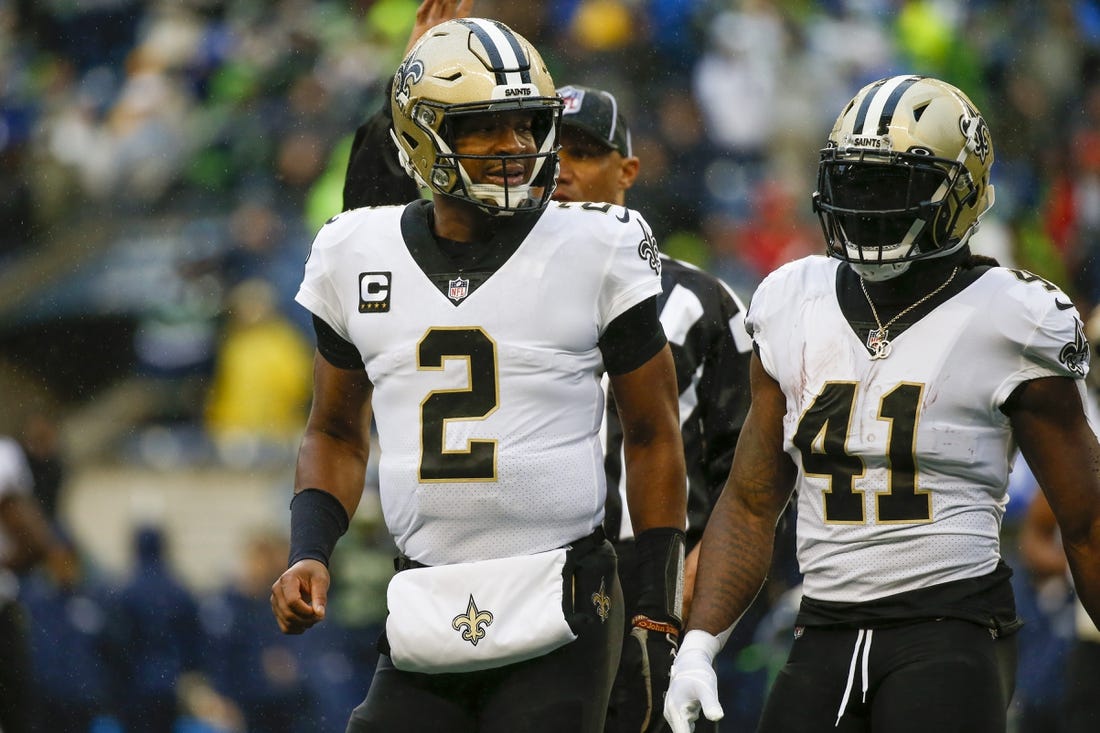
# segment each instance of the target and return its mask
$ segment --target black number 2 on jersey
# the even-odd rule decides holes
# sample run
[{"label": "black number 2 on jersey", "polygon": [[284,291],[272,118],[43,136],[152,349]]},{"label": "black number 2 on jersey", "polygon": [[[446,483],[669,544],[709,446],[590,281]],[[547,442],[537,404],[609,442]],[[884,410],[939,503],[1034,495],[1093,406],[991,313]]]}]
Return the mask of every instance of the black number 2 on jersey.
[{"label": "black number 2 on jersey", "polygon": [[434,390],[420,404],[421,428],[421,456],[418,479],[423,482],[456,481],[496,481],[496,460],[497,440],[469,440],[464,450],[448,450],[445,446],[446,423],[453,420],[482,420],[497,410],[499,401],[496,343],[480,328],[430,328],[417,346],[417,367],[422,370],[443,370],[447,359],[465,360],[467,367],[468,382],[464,389]]}]

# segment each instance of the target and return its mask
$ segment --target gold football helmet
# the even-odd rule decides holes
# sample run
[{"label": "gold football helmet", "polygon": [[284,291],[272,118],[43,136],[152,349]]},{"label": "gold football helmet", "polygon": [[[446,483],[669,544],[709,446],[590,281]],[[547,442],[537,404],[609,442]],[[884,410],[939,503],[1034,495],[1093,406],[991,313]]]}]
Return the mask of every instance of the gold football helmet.
[{"label": "gold football helmet", "polygon": [[[410,50],[395,75],[391,100],[394,138],[403,167],[420,184],[437,194],[472,201],[489,214],[511,214],[518,210],[541,210],[550,200],[557,172],[558,133],[562,104],[552,79],[539,53],[528,41],[500,22],[476,18],[450,20],[434,27]],[[528,109],[534,112],[532,126],[538,152],[524,155],[461,156],[454,153],[453,122],[457,116]],[[535,159],[530,178],[522,186],[473,183],[461,164],[462,158]]]},{"label": "gold football helmet", "polygon": [[994,156],[987,123],[967,96],[955,87],[937,79],[908,75],[881,79],[861,89],[840,114],[820,155],[817,190],[813,195],[813,208],[819,217],[827,242],[827,254],[850,262],[863,277],[874,280],[887,279],[905,271],[912,261],[945,256],[962,249],[995,199],[989,175]]}]

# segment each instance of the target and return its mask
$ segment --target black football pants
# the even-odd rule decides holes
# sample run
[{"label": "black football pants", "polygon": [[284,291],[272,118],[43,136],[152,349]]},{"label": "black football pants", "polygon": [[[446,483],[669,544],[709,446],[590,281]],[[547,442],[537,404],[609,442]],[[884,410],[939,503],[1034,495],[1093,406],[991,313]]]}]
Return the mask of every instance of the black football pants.
[{"label": "black football pants", "polygon": [[833,629],[806,627],[795,640],[787,662],[775,680],[764,709],[758,733],[956,733],[1005,733],[1006,711],[1015,687],[1016,642],[1014,637],[994,639],[987,628],[962,620],[940,619],[870,630]]},{"label": "black football pants", "polygon": [[31,691],[31,670],[27,639],[27,621],[22,607],[16,602],[0,603],[0,729],[5,733],[24,733],[30,730],[28,716],[32,705],[28,695]]}]

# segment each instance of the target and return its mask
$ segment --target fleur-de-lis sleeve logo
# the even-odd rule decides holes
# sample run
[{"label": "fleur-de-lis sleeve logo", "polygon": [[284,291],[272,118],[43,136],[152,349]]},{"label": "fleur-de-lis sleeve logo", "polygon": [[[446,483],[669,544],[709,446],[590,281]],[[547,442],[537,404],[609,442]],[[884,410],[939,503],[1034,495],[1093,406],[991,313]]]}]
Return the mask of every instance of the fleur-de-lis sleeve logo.
[{"label": "fleur-de-lis sleeve logo", "polygon": [[1086,374],[1090,358],[1090,346],[1084,331],[1083,323],[1079,319],[1075,319],[1076,329],[1074,342],[1065,344],[1060,351],[1059,358],[1072,372],[1082,377]]},{"label": "fleur-de-lis sleeve logo", "polygon": [[598,591],[591,595],[591,600],[602,623],[606,621],[609,617],[611,599],[607,594],[605,588],[605,579],[601,577],[601,584]]},{"label": "fleur-de-lis sleeve logo", "polygon": [[659,257],[659,252],[656,239],[650,230],[640,221],[638,223],[642,230],[642,239],[638,246],[638,254],[643,260],[647,260],[648,264],[658,276],[661,274],[661,263]]},{"label": "fleur-de-lis sleeve logo", "polygon": [[462,639],[476,646],[479,641],[486,636],[485,628],[492,624],[494,617],[491,612],[478,610],[471,593],[469,597],[468,606],[466,612],[455,617],[452,622],[452,626],[456,631],[460,631]]}]

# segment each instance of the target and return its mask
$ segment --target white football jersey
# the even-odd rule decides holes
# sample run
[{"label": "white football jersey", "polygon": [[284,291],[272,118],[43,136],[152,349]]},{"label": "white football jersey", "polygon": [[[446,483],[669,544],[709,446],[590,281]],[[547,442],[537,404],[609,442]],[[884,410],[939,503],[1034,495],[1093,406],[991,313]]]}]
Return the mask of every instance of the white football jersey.
[{"label": "white football jersey", "polygon": [[402,235],[403,207],[366,208],[345,212],[325,225],[315,240],[297,300],[358,348],[374,389],[371,403],[380,441],[379,482],[384,518],[399,550],[414,560],[433,565],[512,556],[553,549],[590,533],[602,522],[606,489],[598,431],[605,408],[599,380],[604,364],[597,344],[607,325],[629,308],[660,292],[658,253],[648,226],[638,213],[618,207],[573,204],[549,206],[516,250],[486,278],[456,273],[439,278],[449,265],[422,224],[415,244]]},{"label": "white football jersey", "polygon": [[813,255],[785,265],[766,278],[753,297],[746,320],[765,370],[780,384],[788,403],[784,423],[785,448],[798,468],[798,556],[807,597],[823,601],[858,602],[990,573],[998,565],[1000,528],[1007,501],[1006,488],[1014,447],[1009,419],[999,409],[1021,382],[1047,376],[1084,377],[1088,352],[1081,323],[1068,298],[1049,283],[1023,271],[993,268],[892,339],[889,358],[874,360],[841,311],[836,291],[838,260]]},{"label": "white football jersey", "polygon": [[[0,500],[13,495],[32,496],[34,481],[25,453],[22,448],[14,439],[0,436]],[[0,564],[0,606],[15,598],[18,592],[18,582],[16,574]],[[12,540],[2,522],[0,524],[0,556],[6,556],[12,550]]]}]

